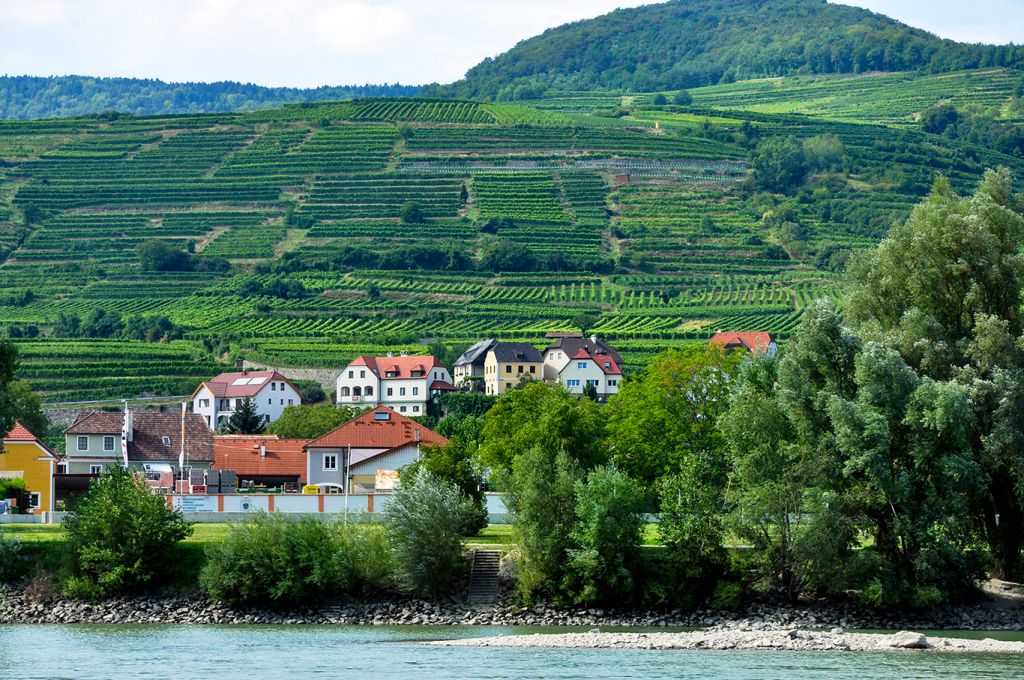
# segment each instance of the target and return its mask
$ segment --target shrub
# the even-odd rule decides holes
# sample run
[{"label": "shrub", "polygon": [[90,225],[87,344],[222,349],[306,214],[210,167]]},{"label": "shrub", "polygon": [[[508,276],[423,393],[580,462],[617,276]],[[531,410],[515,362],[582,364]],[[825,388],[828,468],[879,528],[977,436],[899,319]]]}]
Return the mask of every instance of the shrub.
[{"label": "shrub", "polygon": [[233,525],[222,542],[207,548],[207,561],[200,575],[200,584],[215,598],[229,604],[261,603],[276,607],[311,601],[334,594],[365,592],[385,589],[390,583],[392,570],[386,544],[380,527],[327,522],[312,518],[290,521],[282,515],[260,514],[245,522]]},{"label": "shrub", "polygon": [[440,480],[425,469],[420,469],[413,477],[405,477],[384,511],[384,520],[396,562],[397,575],[403,587],[424,596],[436,596],[451,590],[456,573],[462,564],[462,531],[469,521],[468,517],[473,511],[473,505],[453,484]]},{"label": "shrub", "polygon": [[577,481],[575,485],[576,506],[575,513],[576,523],[570,534],[576,547],[570,549],[566,588],[580,604],[604,601],[617,601],[632,596],[637,568],[640,541],[643,524],[643,493],[638,483],[612,464],[591,471],[585,481]]},{"label": "shrub", "polygon": [[0,532],[0,581],[9,581],[17,579],[22,575],[23,559],[21,552],[21,542],[15,538],[10,538]]},{"label": "shrub", "polygon": [[192,525],[186,521],[180,511],[168,509],[163,498],[153,494],[141,479],[127,470],[115,466],[109,473],[99,478],[67,517],[64,524],[72,575],[66,584],[66,592],[72,596],[93,598],[115,593],[129,592],[159,582],[168,576],[175,563],[177,543],[192,533]]}]

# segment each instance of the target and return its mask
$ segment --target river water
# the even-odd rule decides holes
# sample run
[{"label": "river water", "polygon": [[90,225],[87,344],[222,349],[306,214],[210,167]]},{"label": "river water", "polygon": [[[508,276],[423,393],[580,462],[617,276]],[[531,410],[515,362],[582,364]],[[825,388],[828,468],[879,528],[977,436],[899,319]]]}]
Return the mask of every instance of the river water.
[{"label": "river water", "polygon": [[43,626],[0,626],[0,678],[24,679],[47,678],[173,678],[231,680],[334,678],[425,680],[451,678],[487,680],[513,678],[575,679],[632,678],[720,678],[726,680],[797,680],[816,677],[837,680],[984,678],[1024,678],[1024,658],[998,655],[972,655],[766,652],[754,651],[656,651],[448,648],[419,645],[421,641],[539,630],[489,627],[208,626],[123,625],[119,626],[75,625]]}]

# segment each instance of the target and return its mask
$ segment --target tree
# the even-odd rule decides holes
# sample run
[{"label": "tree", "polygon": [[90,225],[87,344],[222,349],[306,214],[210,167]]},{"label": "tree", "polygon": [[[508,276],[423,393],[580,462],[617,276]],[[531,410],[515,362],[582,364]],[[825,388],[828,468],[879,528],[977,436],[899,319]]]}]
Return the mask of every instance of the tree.
[{"label": "tree", "polygon": [[384,522],[395,558],[399,581],[405,588],[424,596],[435,597],[449,592],[462,562],[462,529],[467,523],[467,516],[473,512],[472,504],[454,485],[438,479],[423,468],[414,475],[405,477],[383,511]]},{"label": "tree", "polygon": [[950,127],[956,125],[959,119],[959,115],[957,109],[951,104],[946,103],[933,106],[925,110],[920,117],[920,121],[923,131],[938,134],[944,133]]},{"label": "tree", "polygon": [[82,335],[91,338],[111,338],[117,336],[125,327],[120,315],[116,312],[109,312],[101,308],[97,308],[93,312],[88,320],[82,327]]},{"label": "tree", "polygon": [[574,545],[570,550],[566,589],[574,594],[577,603],[621,602],[633,594],[639,563],[639,546],[644,523],[642,512],[644,495],[639,485],[612,464],[592,470],[584,480],[575,483],[575,524],[569,533]]},{"label": "tree", "polygon": [[264,418],[258,413],[256,401],[250,397],[245,397],[228,419],[225,428],[228,433],[235,434],[259,434],[263,432],[265,425]]},{"label": "tree", "polygon": [[644,483],[652,483],[664,476],[674,474],[689,466],[689,459],[698,458],[714,462],[712,466],[724,468],[723,443],[717,424],[718,415],[727,407],[728,381],[739,360],[739,355],[722,353],[718,348],[692,347],[670,350],[656,357],[641,374],[623,384],[619,393],[610,399],[607,408],[608,441],[611,454],[619,466],[632,477]]},{"label": "tree", "polygon": [[488,239],[480,249],[480,266],[483,270],[497,273],[509,272],[535,271],[538,265],[537,260],[532,251],[525,244],[504,239]]},{"label": "tree", "polygon": [[52,334],[57,337],[79,337],[81,334],[81,319],[75,312],[67,315],[59,311],[57,320],[53,327]]},{"label": "tree", "polygon": [[42,401],[38,394],[34,393],[27,382],[20,380],[14,380],[7,385],[6,394],[3,398],[2,407],[4,411],[12,415],[16,422],[20,422],[28,430],[42,440],[46,436],[50,426],[50,422],[42,410]]},{"label": "tree", "polygon": [[339,406],[327,403],[310,406],[289,406],[285,408],[277,419],[266,427],[267,433],[290,439],[316,439],[358,416],[364,410],[343,406]]},{"label": "tree", "polygon": [[1013,178],[1007,170],[989,171],[972,198],[959,198],[945,179],[939,177],[929,197],[918,206],[906,222],[895,227],[877,249],[852,262],[848,317],[856,331],[895,350],[920,376],[941,382],[951,380],[967,391],[974,415],[968,443],[974,461],[988,480],[977,490],[970,508],[990,548],[996,577],[1015,579],[1021,578],[1021,550],[1024,545],[1024,508],[1019,490],[1024,487],[1024,320],[1021,313],[1024,264],[1019,248],[1024,235],[1024,206],[1013,194]]},{"label": "tree", "polygon": [[673,104],[680,106],[688,106],[693,103],[692,95],[686,90],[681,90],[673,95]]},{"label": "tree", "polygon": [[4,435],[10,432],[18,418],[22,413],[18,403],[24,401],[18,394],[20,388],[15,387],[12,391],[14,379],[18,366],[18,350],[14,344],[7,342],[0,342],[0,429]]},{"label": "tree", "polygon": [[803,145],[793,137],[771,137],[758,144],[754,159],[754,177],[758,187],[780,193],[787,193],[801,186],[808,172]]},{"label": "tree", "polygon": [[668,101],[664,94],[658,93],[652,99],[652,105],[657,106],[665,106],[668,102]]},{"label": "tree", "polygon": [[75,596],[93,597],[134,591],[159,582],[171,574],[178,559],[177,544],[192,533],[192,526],[179,511],[170,509],[162,497],[152,493],[143,480],[127,470],[115,466],[93,483],[64,522],[72,575],[67,584],[68,593]]},{"label": "tree", "polygon": [[585,336],[587,335],[597,322],[599,317],[597,314],[584,312],[576,315],[570,320],[570,326],[579,329],[580,333]]},{"label": "tree", "polygon": [[424,223],[426,219],[421,205],[414,202],[410,202],[402,205],[400,209],[399,216],[402,222],[408,224],[417,224]]},{"label": "tree", "polygon": [[436,480],[453,485],[472,503],[472,511],[466,514],[466,525],[459,530],[462,536],[476,535],[488,525],[489,519],[483,487],[484,483],[482,475],[474,463],[475,456],[479,446],[479,438],[482,427],[482,418],[471,417],[463,419],[463,426],[456,435],[451,437],[448,444],[444,446],[430,446],[424,447],[419,458],[401,471],[401,479],[413,478],[422,470],[427,470]]},{"label": "tree", "polygon": [[142,271],[188,271],[190,267],[190,257],[186,251],[164,240],[156,239],[151,239],[139,245],[137,251]]}]

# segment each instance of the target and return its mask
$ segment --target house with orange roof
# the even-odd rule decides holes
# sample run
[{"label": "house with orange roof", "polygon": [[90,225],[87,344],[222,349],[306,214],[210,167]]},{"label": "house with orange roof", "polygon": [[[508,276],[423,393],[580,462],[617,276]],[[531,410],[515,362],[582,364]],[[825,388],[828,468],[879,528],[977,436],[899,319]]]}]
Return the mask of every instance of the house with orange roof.
[{"label": "house with orange roof", "polygon": [[593,387],[599,400],[603,401],[619,391],[622,373],[617,357],[605,351],[599,346],[581,346],[569,359],[557,374],[557,382],[564,386],[569,392],[582,395],[588,385]]},{"label": "house with orange roof", "polygon": [[423,447],[447,445],[447,439],[387,406],[377,406],[306,445],[306,484],[334,483],[344,488],[347,480],[349,491],[353,493],[367,493],[382,489],[381,480],[393,480],[396,472],[419,458]]},{"label": "house with orange roof", "polygon": [[363,355],[352,361],[337,377],[336,403],[353,406],[387,406],[398,412],[412,416],[418,416],[427,414],[427,404],[433,397],[442,392],[455,390],[450,373],[443,362],[433,356],[411,356],[404,352],[397,356],[390,353],[386,356],[378,357]]},{"label": "house with orange roof", "polygon": [[18,422],[3,439],[3,447],[0,451],[0,477],[8,479],[19,478],[24,480],[30,501],[29,508],[22,509],[31,512],[52,512],[54,508],[54,475],[58,457],[44,445],[40,439]]},{"label": "house with orange roof", "polygon": [[226,372],[200,384],[192,395],[193,412],[201,415],[209,429],[216,429],[229,419],[245,398],[251,398],[255,401],[257,412],[267,423],[275,421],[286,407],[301,405],[301,398],[297,389],[284,375],[272,370],[258,371],[245,370],[238,372]]},{"label": "house with orange roof", "polygon": [[709,345],[719,346],[727,352],[738,351],[743,351],[753,354],[765,354],[771,357],[775,356],[778,349],[776,341],[770,333],[766,332],[718,332],[709,340]]},{"label": "house with orange roof", "polygon": [[214,469],[235,471],[239,485],[247,481],[266,486],[279,486],[285,483],[306,484],[307,464],[305,447],[310,441],[306,439],[283,439],[273,435],[215,435],[213,439]]}]

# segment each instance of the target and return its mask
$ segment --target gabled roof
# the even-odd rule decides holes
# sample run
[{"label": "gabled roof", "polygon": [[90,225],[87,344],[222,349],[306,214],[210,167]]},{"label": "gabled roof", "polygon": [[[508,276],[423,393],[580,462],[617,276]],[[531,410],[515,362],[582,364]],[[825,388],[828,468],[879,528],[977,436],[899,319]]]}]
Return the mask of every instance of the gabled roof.
[{"label": "gabled roof", "polygon": [[[365,366],[374,373],[376,377],[382,380],[393,379],[405,379],[424,378],[435,368],[446,368],[443,362],[433,356],[390,356],[376,357],[365,355],[361,355],[351,362],[346,369],[355,366]],[[418,372],[422,375],[413,375]]]},{"label": "gabled roof", "polygon": [[243,476],[262,476],[267,477],[298,476],[301,483],[306,481],[307,457],[304,449],[310,440],[302,439],[280,439],[275,436],[227,435],[216,435],[213,442],[214,452],[214,469],[233,470]]},{"label": "gabled roof", "polygon": [[494,353],[495,357],[498,362],[530,363],[541,363],[543,360],[540,352],[532,344],[526,343],[511,343],[499,342],[489,351]]},{"label": "gabled roof", "polygon": [[718,345],[726,349],[734,349],[741,348],[753,353],[766,353],[774,340],[770,333],[766,332],[718,332],[710,339],[709,344]]},{"label": "gabled roof", "polygon": [[604,340],[597,336],[586,338],[581,334],[550,334],[546,336],[555,340],[545,348],[545,354],[552,350],[560,350],[570,357],[575,356],[582,348],[592,353],[601,352],[611,355],[617,366],[623,363],[620,354],[609,345]]},{"label": "gabled roof", "polygon": [[413,420],[384,406],[378,406],[333,430],[308,444],[306,449],[319,448],[347,448],[393,449],[417,441],[422,444],[443,445],[448,443],[445,438]]},{"label": "gabled roof", "polygon": [[494,338],[482,340],[474,344],[455,361],[454,366],[472,365],[483,366],[488,352],[497,342]]},{"label": "gabled roof", "polygon": [[[132,437],[128,444],[128,462],[151,461],[177,462],[181,448],[182,417],[180,413],[164,413],[145,411],[132,411]],[[66,435],[79,435],[98,434],[120,437],[124,421],[124,412],[80,412],[65,431]],[[201,415],[194,413],[185,413],[185,449],[190,461],[214,461],[212,434]],[[169,444],[164,444],[164,436],[169,438]]]},{"label": "gabled roof", "polygon": [[446,381],[442,380],[434,380],[429,388],[433,391],[458,391],[458,388],[452,384]]},{"label": "gabled roof", "polygon": [[41,440],[33,434],[19,422],[16,422],[9,433],[3,439],[3,444],[34,444],[44,452],[47,456],[56,460],[57,456],[45,446]]},{"label": "gabled roof", "polygon": [[270,370],[263,371],[248,371],[223,373],[209,380],[202,383],[196,392],[204,385],[209,389],[215,398],[237,398],[254,397],[272,382],[285,382],[298,392],[294,385],[283,375],[276,371]]},{"label": "gabled roof", "polygon": [[[622,375],[621,369],[613,356],[602,352],[597,352],[593,353],[582,347],[576,354],[572,356],[572,360],[591,360],[607,375]],[[563,371],[571,368],[571,362],[562,369]]]}]

